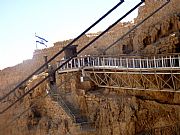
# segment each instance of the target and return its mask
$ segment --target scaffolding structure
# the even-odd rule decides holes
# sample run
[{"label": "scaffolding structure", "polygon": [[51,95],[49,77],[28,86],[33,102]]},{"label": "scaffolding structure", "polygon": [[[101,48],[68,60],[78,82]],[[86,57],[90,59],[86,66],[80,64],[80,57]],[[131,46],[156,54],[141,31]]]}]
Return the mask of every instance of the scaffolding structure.
[{"label": "scaffolding structure", "polygon": [[[72,72],[82,70],[84,74],[90,78],[94,83],[100,87],[115,88],[129,89],[144,90],[171,90],[178,91],[180,88],[180,54],[171,54],[173,55],[147,57],[141,58],[136,56],[132,57],[122,56],[118,57],[106,56],[101,56],[99,57],[95,56],[91,56],[77,57],[71,60],[58,71],[60,73],[68,72]],[[62,64],[63,62],[62,60],[57,64]]]}]

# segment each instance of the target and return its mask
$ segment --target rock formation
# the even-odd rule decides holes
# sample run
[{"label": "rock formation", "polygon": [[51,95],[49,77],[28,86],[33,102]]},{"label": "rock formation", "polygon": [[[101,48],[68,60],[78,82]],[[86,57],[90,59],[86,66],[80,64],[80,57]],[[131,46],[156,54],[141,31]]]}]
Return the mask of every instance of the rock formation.
[{"label": "rock formation", "polygon": [[[0,134],[13,135],[57,135],[124,135],[147,134],[152,130],[154,131],[153,135],[160,135],[161,133],[164,135],[171,135],[180,134],[177,127],[180,127],[180,93],[157,91],[146,91],[132,90],[100,88],[90,81],[80,82],[81,71],[76,73],[58,74],[57,77],[57,90],[61,95],[59,98],[55,93],[53,97],[47,94],[51,92],[48,81],[45,81],[14,106],[5,113],[0,115]],[[161,54],[176,53],[180,53],[180,11],[179,0],[171,0],[168,6],[164,8],[141,26],[116,44],[116,45],[107,51],[106,54],[111,55],[120,55],[124,54],[133,55],[140,55],[140,56]],[[32,60],[27,60],[22,63],[15,66],[0,70],[0,96],[4,95],[14,87],[19,82],[44,63],[44,56],[48,56],[49,59],[73,39],[56,42],[53,47],[41,50],[35,50]],[[117,40],[117,39],[164,2],[163,0],[147,0],[144,6],[139,8],[139,14],[134,22],[120,23],[96,42],[89,48],[80,55],[90,55],[102,53],[105,47]],[[0,103],[0,109],[4,108],[12,103],[20,96],[26,92],[40,80],[47,76],[47,72],[43,70],[35,76],[4,101]],[[85,35],[74,44],[78,45],[78,50],[98,35],[99,33]],[[60,54],[50,65],[56,66],[57,62],[61,60],[64,56],[64,54]],[[66,102],[77,114],[72,114],[62,102]],[[83,124],[78,123],[78,121],[84,121],[88,122]],[[18,117],[23,111],[23,115]]]}]

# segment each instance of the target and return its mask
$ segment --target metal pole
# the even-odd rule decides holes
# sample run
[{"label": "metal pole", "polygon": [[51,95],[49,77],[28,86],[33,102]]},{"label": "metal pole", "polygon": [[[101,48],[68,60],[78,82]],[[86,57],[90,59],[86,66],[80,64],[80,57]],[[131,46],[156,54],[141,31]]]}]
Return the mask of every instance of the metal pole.
[{"label": "metal pole", "polygon": [[154,56],[154,68],[156,68],[156,60]]},{"label": "metal pole", "polygon": [[149,63],[148,58],[146,58],[147,62],[147,68],[149,68]]},{"label": "metal pole", "polygon": [[126,63],[127,69],[129,67],[128,64],[128,59],[126,57]]},{"label": "metal pole", "polygon": [[164,67],[164,58],[162,56],[162,67]]},{"label": "metal pole", "polygon": [[140,61],[140,68],[142,68],[141,58],[139,59]]},{"label": "metal pole", "polygon": [[180,68],[180,55],[178,55],[179,65],[178,65]]},{"label": "metal pole", "polygon": [[171,56],[169,57],[170,61],[170,67],[172,67],[172,63]]},{"label": "metal pole", "polygon": [[44,57],[44,61],[46,64],[45,69],[48,69],[48,65],[47,60],[48,62],[48,56],[45,55]]}]

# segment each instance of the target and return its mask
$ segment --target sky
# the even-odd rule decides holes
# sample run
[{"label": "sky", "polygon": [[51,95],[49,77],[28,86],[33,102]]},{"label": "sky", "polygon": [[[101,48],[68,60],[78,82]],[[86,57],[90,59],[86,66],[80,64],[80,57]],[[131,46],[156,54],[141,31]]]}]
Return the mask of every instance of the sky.
[{"label": "sky", "polygon": [[[0,69],[12,66],[22,62],[27,59],[31,59],[36,48],[36,42],[35,34],[48,40],[47,47],[52,47],[54,42],[75,38],[93,23],[119,2],[119,0],[0,0]],[[91,30],[90,32],[96,32],[105,30],[107,27],[118,19],[138,3],[141,1],[139,0],[126,0],[123,4],[104,20]],[[130,21],[137,16],[137,10],[136,10],[123,20],[123,22]],[[38,44],[38,49],[46,48],[44,45]]]}]

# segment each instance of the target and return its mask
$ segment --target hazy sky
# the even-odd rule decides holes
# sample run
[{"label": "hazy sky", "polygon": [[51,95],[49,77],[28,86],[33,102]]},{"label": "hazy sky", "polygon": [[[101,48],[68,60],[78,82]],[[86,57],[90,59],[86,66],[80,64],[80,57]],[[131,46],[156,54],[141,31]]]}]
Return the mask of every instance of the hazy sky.
[{"label": "hazy sky", "polygon": [[[20,63],[24,60],[32,58],[33,52],[36,48],[35,40],[35,33],[49,41],[47,45],[52,46],[54,42],[65,40],[70,38],[74,38],[80,34],[84,30],[88,27],[100,17],[119,2],[119,0],[0,0],[0,69]],[[125,0],[125,2],[117,9],[106,19],[90,31],[93,32],[101,31],[103,30],[112,23],[119,18],[132,7],[141,0]],[[137,16],[137,10],[127,18],[122,21],[128,21]],[[45,46],[39,44],[37,48],[41,48]]]}]

